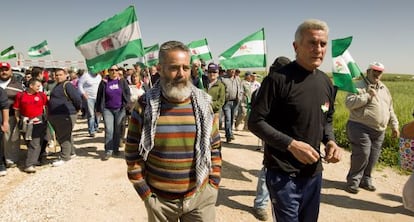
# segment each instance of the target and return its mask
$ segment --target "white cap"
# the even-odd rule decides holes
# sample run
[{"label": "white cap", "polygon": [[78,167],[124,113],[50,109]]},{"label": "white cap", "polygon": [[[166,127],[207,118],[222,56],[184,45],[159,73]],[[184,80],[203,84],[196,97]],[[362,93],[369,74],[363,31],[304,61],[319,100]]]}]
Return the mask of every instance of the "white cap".
[{"label": "white cap", "polygon": [[381,71],[381,73],[384,69],[385,68],[384,65],[378,62],[373,62],[369,64],[368,69],[376,70],[377,71]]}]

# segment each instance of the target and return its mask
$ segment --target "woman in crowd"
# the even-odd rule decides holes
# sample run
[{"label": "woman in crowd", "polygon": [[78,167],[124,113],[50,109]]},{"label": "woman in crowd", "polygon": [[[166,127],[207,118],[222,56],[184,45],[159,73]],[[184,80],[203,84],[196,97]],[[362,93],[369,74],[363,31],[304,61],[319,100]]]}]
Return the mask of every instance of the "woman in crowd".
[{"label": "woman in crowd", "polygon": [[68,80],[68,74],[64,69],[56,69],[55,77],[56,85],[50,93],[50,99],[48,105],[48,119],[55,130],[56,134],[56,138],[59,143],[61,148],[59,160],[52,163],[52,166],[61,166],[72,157],[76,156],[72,133],[77,117],[77,113],[81,107],[82,100],[81,96],[77,90]]},{"label": "woman in crowd", "polygon": [[[141,80],[141,75],[135,72],[135,70],[134,70],[130,77],[131,82],[129,85],[130,92],[131,96],[130,98],[131,102],[131,107],[133,106],[140,96],[141,97],[145,92],[145,88],[144,90],[145,85]],[[125,140],[126,128],[127,125],[129,121],[130,114],[129,110],[126,110],[126,114],[122,122],[123,123],[121,127],[121,136],[122,140]],[[121,148],[124,144],[124,142],[120,142],[120,143]]]},{"label": "woman in crowd", "polygon": [[119,66],[113,65],[109,70],[108,76],[104,77],[101,82],[98,89],[96,104],[97,112],[103,114],[105,129],[105,154],[102,160],[108,160],[112,155],[119,156],[119,147],[121,139],[122,126],[126,111],[130,105],[130,90],[127,81],[119,76],[118,67]]},{"label": "woman in crowd", "polygon": [[139,97],[143,95],[145,93],[143,80],[142,82],[141,79],[141,77],[139,73],[133,73],[131,76],[131,84],[129,85],[131,94],[131,103],[135,103]]}]

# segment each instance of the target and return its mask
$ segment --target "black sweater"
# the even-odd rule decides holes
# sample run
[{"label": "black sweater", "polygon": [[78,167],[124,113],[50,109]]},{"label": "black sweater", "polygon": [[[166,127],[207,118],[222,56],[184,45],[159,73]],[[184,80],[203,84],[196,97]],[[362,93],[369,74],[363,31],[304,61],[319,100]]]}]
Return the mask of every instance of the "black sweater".
[{"label": "black sweater", "polygon": [[289,174],[294,173],[298,176],[312,176],[322,171],[321,161],[310,165],[306,165],[299,162],[287,149],[293,139],[305,142],[311,145],[318,152],[320,152],[320,143],[335,140],[332,127],[332,123],[334,99],[334,90],[331,81],[322,71],[318,70],[310,72],[299,66],[296,62],[292,62],[276,72],[276,71],[271,72],[263,81],[259,90],[256,101],[252,104],[252,108],[248,124],[250,131],[261,139],[265,141],[264,165],[269,169],[287,173]]}]

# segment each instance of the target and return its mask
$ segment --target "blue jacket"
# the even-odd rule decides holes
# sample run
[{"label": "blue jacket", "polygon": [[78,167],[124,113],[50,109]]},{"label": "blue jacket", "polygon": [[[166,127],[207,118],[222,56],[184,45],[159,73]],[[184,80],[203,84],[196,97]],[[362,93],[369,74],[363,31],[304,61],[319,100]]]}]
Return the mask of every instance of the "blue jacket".
[{"label": "blue jacket", "polygon": [[78,110],[80,110],[82,102],[81,96],[76,88],[68,81],[60,83],[58,83],[53,89],[50,94],[50,98],[48,102],[48,115],[71,115],[76,114]]}]

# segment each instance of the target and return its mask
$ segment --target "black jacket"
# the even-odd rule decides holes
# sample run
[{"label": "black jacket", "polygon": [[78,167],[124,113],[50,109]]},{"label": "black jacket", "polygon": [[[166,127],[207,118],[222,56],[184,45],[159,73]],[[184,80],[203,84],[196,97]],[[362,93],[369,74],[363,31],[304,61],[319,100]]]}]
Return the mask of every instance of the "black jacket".
[{"label": "black jacket", "polygon": [[22,92],[24,91],[22,82],[15,81],[17,80],[13,77],[12,76],[10,83],[6,86],[5,90],[7,94],[9,107],[9,116],[14,117],[14,111],[13,106],[15,98],[17,94],[17,93]]},{"label": "black jacket", "polygon": [[[9,105],[8,98],[6,92],[3,88],[0,87],[0,125],[2,124],[3,120],[3,116],[1,111],[5,109],[9,109]],[[2,139],[1,136],[0,139]],[[0,130],[1,132],[1,128]]]},{"label": "black jacket", "polygon": [[323,170],[322,169],[321,161],[310,165],[306,165],[299,162],[287,149],[293,139],[305,142],[309,144],[319,153],[321,141],[325,143],[331,140],[335,140],[332,127],[332,120],[334,109],[334,91],[333,86],[329,78],[322,71],[318,70],[310,72],[299,66],[296,62],[292,62],[279,70],[271,72],[263,81],[258,92],[257,98],[253,104],[248,123],[249,130],[265,142],[264,164],[269,169],[287,173],[289,174],[293,173],[299,176],[311,176]]}]

